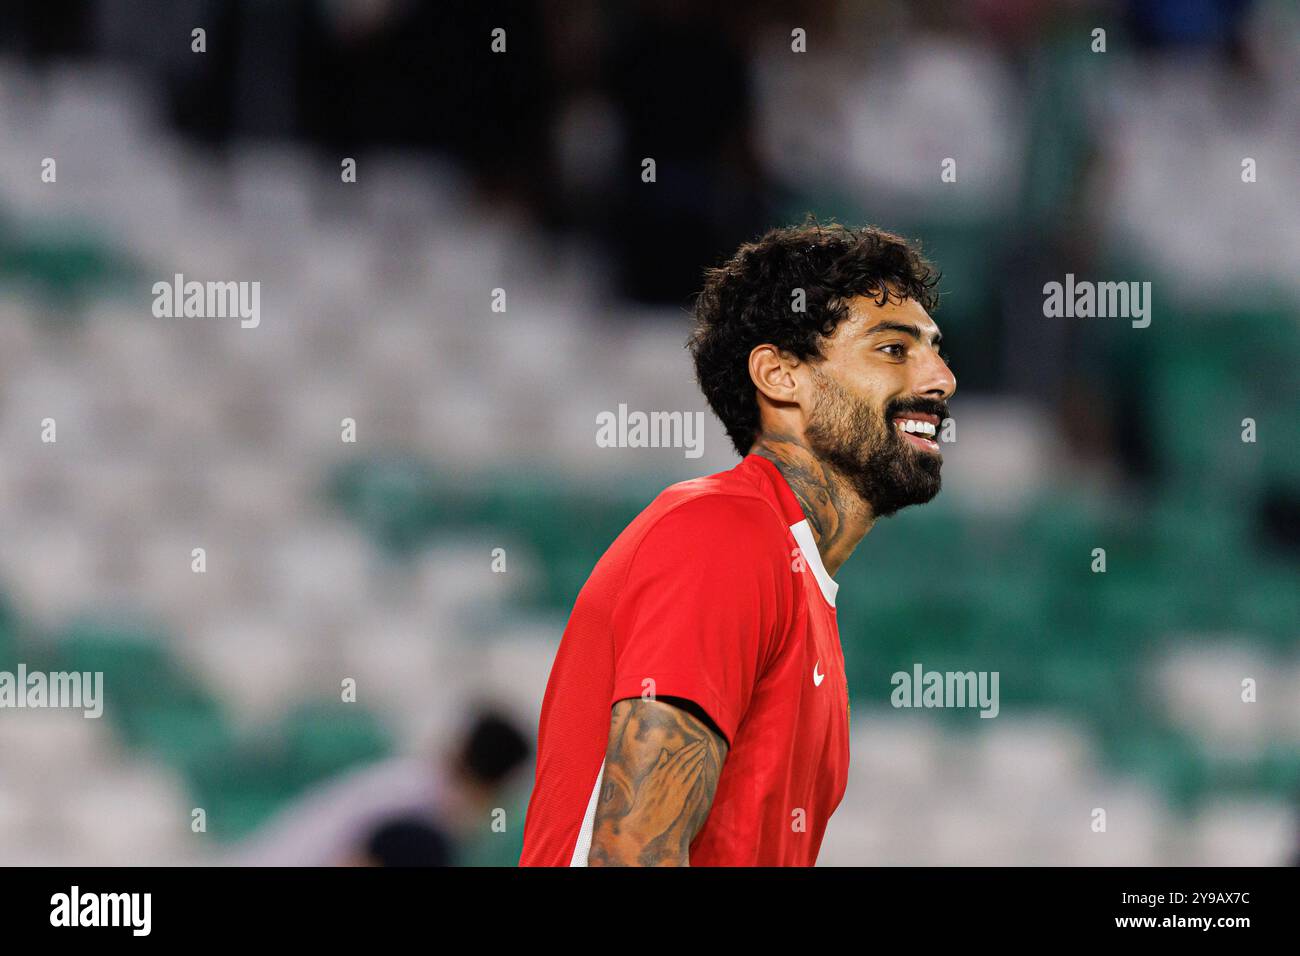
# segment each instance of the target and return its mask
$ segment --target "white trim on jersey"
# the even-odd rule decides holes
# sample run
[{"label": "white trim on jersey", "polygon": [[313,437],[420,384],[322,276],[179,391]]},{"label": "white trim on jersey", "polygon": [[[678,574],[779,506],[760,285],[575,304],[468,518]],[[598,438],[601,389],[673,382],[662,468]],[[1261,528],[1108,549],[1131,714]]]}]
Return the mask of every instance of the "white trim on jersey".
[{"label": "white trim on jersey", "polygon": [[790,530],[815,578],[824,597],[830,606],[834,608],[838,585],[825,569],[807,518],[789,526]]},{"label": "white trim on jersey", "polygon": [[601,766],[594,784],[574,848],[570,863],[570,867],[584,867],[588,865],[588,858],[593,835],[594,819],[599,794],[602,782],[605,763],[603,758]]}]

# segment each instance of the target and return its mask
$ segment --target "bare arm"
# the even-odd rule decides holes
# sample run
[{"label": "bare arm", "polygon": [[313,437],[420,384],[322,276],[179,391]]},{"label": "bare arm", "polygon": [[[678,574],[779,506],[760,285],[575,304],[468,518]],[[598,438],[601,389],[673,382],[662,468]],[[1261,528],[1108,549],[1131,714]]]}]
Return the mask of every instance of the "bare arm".
[{"label": "bare arm", "polygon": [[589,860],[591,866],[689,866],[689,847],[709,814],[727,751],[726,741],[706,720],[668,702],[635,698],[619,701],[612,707],[610,732],[601,791],[596,810]]}]

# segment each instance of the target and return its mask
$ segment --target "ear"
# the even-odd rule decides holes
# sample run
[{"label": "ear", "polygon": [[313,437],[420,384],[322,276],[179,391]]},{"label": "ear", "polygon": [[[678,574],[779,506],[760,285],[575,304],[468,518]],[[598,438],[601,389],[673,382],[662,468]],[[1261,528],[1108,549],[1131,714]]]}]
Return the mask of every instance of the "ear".
[{"label": "ear", "polygon": [[748,369],[752,381],[760,393],[771,401],[779,403],[797,403],[798,382],[792,370],[800,364],[798,359],[788,353],[784,353],[768,343],[754,347],[749,356]]}]

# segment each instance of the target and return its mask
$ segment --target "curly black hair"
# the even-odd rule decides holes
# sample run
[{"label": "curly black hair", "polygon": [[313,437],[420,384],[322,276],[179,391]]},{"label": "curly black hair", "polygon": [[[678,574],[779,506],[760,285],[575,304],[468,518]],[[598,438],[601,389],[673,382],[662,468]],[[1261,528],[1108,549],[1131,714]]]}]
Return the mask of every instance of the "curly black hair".
[{"label": "curly black hair", "polygon": [[[706,282],[694,306],[695,326],[687,344],[694,359],[697,381],[740,456],[747,455],[761,428],[755,387],[748,372],[748,355],[759,344],[771,344],[801,359],[821,358],[820,338],[831,335],[848,313],[847,299],[866,294],[883,306],[889,300],[913,299],[930,312],[937,306],[939,273],[921,255],[919,247],[898,236],[872,226],[853,229],[835,222],[822,224],[810,218],[802,225],[771,229],[755,242],[744,243],[726,263],[706,271]],[[804,290],[804,312],[794,309],[796,289]]]}]

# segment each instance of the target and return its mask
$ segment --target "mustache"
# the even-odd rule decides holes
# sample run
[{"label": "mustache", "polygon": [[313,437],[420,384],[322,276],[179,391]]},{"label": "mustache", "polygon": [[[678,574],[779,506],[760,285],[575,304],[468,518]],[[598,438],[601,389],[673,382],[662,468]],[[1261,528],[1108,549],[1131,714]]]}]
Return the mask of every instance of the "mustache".
[{"label": "mustache", "polygon": [[931,414],[936,416],[942,421],[950,417],[947,401],[942,400],[918,398],[899,399],[892,402],[886,407],[885,418],[888,423],[899,415],[908,413]]}]

